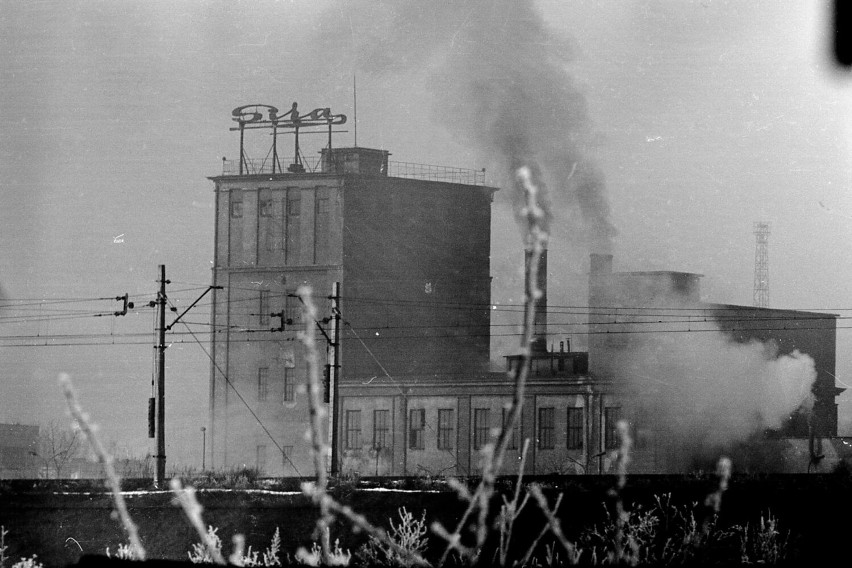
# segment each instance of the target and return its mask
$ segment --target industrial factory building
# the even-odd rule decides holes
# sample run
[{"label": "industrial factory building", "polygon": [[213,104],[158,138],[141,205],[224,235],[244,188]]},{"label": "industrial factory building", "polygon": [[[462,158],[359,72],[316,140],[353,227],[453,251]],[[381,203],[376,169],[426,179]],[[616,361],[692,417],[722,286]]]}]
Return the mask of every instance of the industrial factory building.
[{"label": "industrial factory building", "polygon": [[[274,475],[297,475],[311,471],[311,460],[305,434],[309,414],[305,389],[306,365],[296,333],[311,325],[324,345],[338,344],[337,366],[329,359],[326,382],[337,378],[341,404],[350,395],[363,395],[378,387],[395,389],[398,396],[409,386],[431,383],[450,385],[486,375],[489,363],[490,283],[490,206],[494,189],[482,185],[482,172],[447,169],[439,170],[388,161],[389,152],[364,148],[326,149],[314,169],[295,168],[285,171],[215,176],[217,199],[214,284],[223,288],[215,291],[213,323],[218,331],[213,342],[215,363],[210,385],[211,461],[215,468],[247,464]],[[399,424],[398,403],[390,397],[386,406],[359,413],[348,407],[340,416],[343,448],[373,445],[367,429],[377,428],[380,462],[393,462],[394,430]],[[303,322],[296,290],[302,283],[312,286],[319,316],[317,322]],[[331,326],[336,318],[339,341],[332,339]],[[404,175],[447,179],[443,182],[400,176]],[[388,168],[401,168],[399,176],[388,175]],[[334,299],[335,282],[339,285],[340,295]]]},{"label": "industrial factory building", "polygon": [[[489,371],[491,290],[490,263],[491,204],[495,188],[485,186],[483,172],[389,161],[388,151],[360,147],[332,148],[332,126],[346,120],[323,108],[303,117],[268,107],[270,120],[263,120],[256,104],[233,111],[241,134],[240,163],[224,163],[222,174],[211,178],[216,190],[214,296],[208,463],[214,468],[255,467],[265,476],[310,476],[313,466],[307,434],[309,415],[305,357],[296,333],[313,326],[321,349],[334,471],[374,475],[469,475],[479,471],[479,451],[502,425],[513,388],[506,373]],[[649,394],[633,392],[610,364],[642,342],[632,326],[640,325],[634,307],[697,307],[698,275],[682,273],[613,273],[611,256],[591,256],[588,352],[573,351],[565,344],[547,349],[546,298],[539,306],[533,361],[520,423],[512,435],[505,473],[516,471],[524,438],[530,440],[527,474],[608,472],[617,441],[614,427],[620,418],[630,419],[637,439],[636,470],[661,471],[671,466],[658,448],[665,443],[631,400]],[[703,304],[699,307],[734,341],[775,340],[778,355],[798,350],[814,357],[819,373],[815,390],[823,435],[837,434],[834,378],[835,317],[828,315]],[[273,128],[271,159],[256,163],[248,159],[242,142],[246,129]],[[301,157],[297,132],[311,126],[328,127],[329,142],[313,164]],[[278,128],[296,131],[296,157],[282,170],[275,143]],[[310,284],[318,310],[317,321],[303,321],[297,287]],[[762,325],[768,313],[790,324],[784,329]],[[788,435],[808,436],[808,426],[790,424]],[[518,356],[506,354],[507,369],[518,362]],[[546,289],[546,255],[539,279]]]}]

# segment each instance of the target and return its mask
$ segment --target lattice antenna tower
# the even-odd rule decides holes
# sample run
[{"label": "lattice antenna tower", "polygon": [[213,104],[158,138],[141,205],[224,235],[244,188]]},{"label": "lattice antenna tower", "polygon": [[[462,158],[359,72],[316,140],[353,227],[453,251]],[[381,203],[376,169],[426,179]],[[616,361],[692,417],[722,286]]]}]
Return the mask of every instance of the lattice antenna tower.
[{"label": "lattice antenna tower", "polygon": [[759,221],[754,223],[754,233],[756,238],[755,261],[753,305],[757,307],[765,308],[769,307],[769,289],[768,282],[769,270],[768,239],[770,232],[770,227],[769,223]]}]

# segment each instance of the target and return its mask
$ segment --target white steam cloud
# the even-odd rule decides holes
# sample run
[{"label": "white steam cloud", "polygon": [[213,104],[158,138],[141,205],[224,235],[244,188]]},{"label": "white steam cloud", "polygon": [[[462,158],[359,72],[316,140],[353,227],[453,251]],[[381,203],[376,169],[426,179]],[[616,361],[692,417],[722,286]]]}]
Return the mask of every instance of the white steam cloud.
[{"label": "white steam cloud", "polygon": [[[635,419],[637,429],[649,428],[657,439],[655,445],[662,450],[668,468],[688,469],[694,462],[718,457],[718,451],[728,452],[770,429],[781,430],[790,416],[804,405],[808,411],[813,402],[811,389],[817,377],[814,359],[797,350],[781,355],[774,341],[739,342],[717,325],[712,307],[686,300],[677,289],[659,287],[662,277],[644,277],[633,273],[620,286],[601,297],[608,305],[638,308],[641,315],[606,316],[603,325],[592,324],[593,331],[607,329],[617,333],[599,336],[591,357],[592,371],[612,379],[615,389],[621,392],[628,416]],[[717,313],[736,328],[736,312],[725,311]],[[684,322],[689,312],[705,314],[691,322]],[[654,308],[652,313],[641,308]]]}]

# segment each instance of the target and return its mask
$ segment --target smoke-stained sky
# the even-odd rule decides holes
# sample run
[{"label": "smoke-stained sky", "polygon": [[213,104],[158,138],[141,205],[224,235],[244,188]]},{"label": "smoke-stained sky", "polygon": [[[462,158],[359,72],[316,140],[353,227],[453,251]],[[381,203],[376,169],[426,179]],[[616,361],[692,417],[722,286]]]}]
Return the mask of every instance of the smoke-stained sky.
[{"label": "smoke-stained sky", "polygon": [[[212,176],[220,172],[222,156],[235,156],[238,138],[228,131],[232,107],[263,102],[285,108],[295,99],[303,109],[326,106],[350,116],[349,134],[339,134],[338,144],[352,143],[352,75],[358,71],[358,144],[388,149],[397,160],[488,169],[490,184],[505,183],[505,155],[474,139],[489,127],[459,106],[461,85],[448,82],[462,61],[475,80],[491,81],[494,69],[470,64],[493,57],[488,26],[503,26],[494,37],[518,39],[512,29],[543,42],[552,59],[526,66],[565,74],[522,88],[517,117],[529,128],[524,99],[562,109],[568,97],[583,107],[576,139],[560,115],[531,129],[553,141],[553,163],[580,155],[607,201],[616,270],[670,269],[703,273],[704,296],[713,302],[752,303],[755,220],[770,221],[770,300],[773,307],[842,310],[852,308],[845,291],[852,274],[852,196],[852,80],[833,72],[828,58],[828,4],[792,2],[538,1],[528,12],[546,24],[533,32],[511,12],[495,14],[484,1],[460,3],[464,18],[455,18],[455,3],[417,3],[418,12],[396,12],[388,1],[350,3],[366,12],[349,16],[330,1],[234,2],[68,2],[4,3],[0,17],[0,284],[7,298],[109,298],[129,291],[142,306],[156,289],[156,264],[166,264],[176,305],[186,307],[209,281],[213,244]],[[113,440],[140,454],[147,446],[145,418],[151,378],[151,312],[143,307],[123,318],[95,318],[14,326],[0,318],[0,334],[147,333],[133,346],[0,348],[3,378],[0,421],[46,422],[64,410],[55,376],[66,370],[74,376],[83,401]],[[206,424],[208,364],[199,346],[177,342],[168,350],[169,455],[189,463],[200,463],[201,427]],[[553,306],[585,303],[589,243],[578,237],[578,220],[568,199],[554,201],[549,300]],[[518,301],[517,273],[523,261],[510,207],[495,206],[492,267],[496,301]],[[409,27],[392,36],[382,29],[408,14],[424,19],[406,52],[397,46]],[[838,329],[838,380],[850,385],[852,335]],[[339,37],[335,51],[323,39],[331,29]],[[209,315],[202,306],[189,321],[204,323]],[[112,312],[114,300],[85,306]],[[511,339],[498,339],[494,351],[511,348]],[[574,145],[566,152],[564,133]]]}]

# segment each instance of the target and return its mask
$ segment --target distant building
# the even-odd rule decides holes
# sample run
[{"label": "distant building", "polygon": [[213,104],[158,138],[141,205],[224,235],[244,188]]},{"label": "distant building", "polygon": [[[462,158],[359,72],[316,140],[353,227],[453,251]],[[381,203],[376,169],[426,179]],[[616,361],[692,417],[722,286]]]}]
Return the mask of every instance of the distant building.
[{"label": "distant building", "polygon": [[[312,463],[305,438],[308,416],[304,360],[295,332],[314,325],[322,348],[328,344],[318,328],[328,333],[333,282],[341,285],[340,398],[366,393],[361,385],[405,390],[401,383],[451,385],[487,374],[489,354],[490,294],[490,206],[495,189],[483,186],[480,172],[388,162],[387,151],[362,148],[325,149],[315,170],[216,176],[215,285],[224,287],[214,295],[214,359],[210,387],[211,440],[210,461],[213,467],[251,466],[271,475],[296,475],[311,471]],[[339,425],[343,447],[352,443],[356,425],[368,433],[374,414],[359,416],[347,405]],[[296,290],[301,284],[311,284],[318,309],[319,322],[303,322]],[[390,406],[377,414],[380,428],[397,428],[399,408]]]},{"label": "distant building", "polygon": [[39,470],[38,451],[39,427],[35,425],[7,424],[0,424],[0,479],[37,478]]}]

